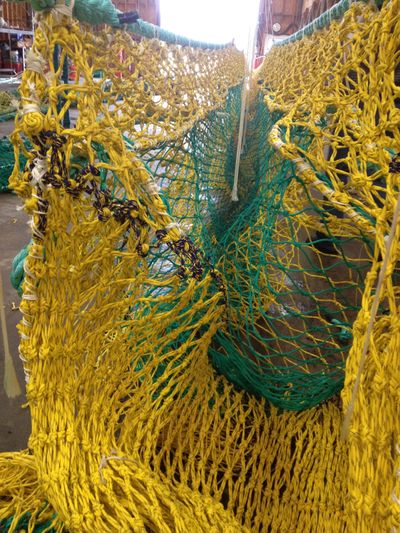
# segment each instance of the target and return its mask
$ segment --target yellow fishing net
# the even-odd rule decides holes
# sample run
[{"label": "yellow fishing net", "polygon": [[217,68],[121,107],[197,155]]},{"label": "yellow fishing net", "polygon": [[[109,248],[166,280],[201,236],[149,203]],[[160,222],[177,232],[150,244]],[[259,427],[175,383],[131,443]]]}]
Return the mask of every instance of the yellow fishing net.
[{"label": "yellow fishing net", "polygon": [[[398,230],[395,221],[400,165],[396,155],[400,148],[399,120],[400,2],[390,1],[381,8],[355,3],[340,20],[296,42],[273,48],[252,81],[247,125],[238,182],[239,203],[231,200],[245,68],[243,56],[232,47],[212,50],[168,44],[153,38],[134,43],[126,31],[94,31],[57,11],[41,15],[21,87],[22,107],[12,139],[18,156],[22,150],[29,159],[25,168],[15,168],[11,184],[32,216],[32,241],[25,267],[20,349],[26,373],[32,431],[27,452],[0,454],[0,528],[6,531],[233,531],[395,531],[400,525],[398,390],[400,386],[398,308]],[[76,82],[66,84],[61,79],[66,60],[76,65]],[[348,412],[348,430],[341,436],[343,410]],[[27,152],[21,135],[28,136],[33,150]],[[73,126],[63,125],[69,111]],[[375,289],[380,271],[382,291]]]}]

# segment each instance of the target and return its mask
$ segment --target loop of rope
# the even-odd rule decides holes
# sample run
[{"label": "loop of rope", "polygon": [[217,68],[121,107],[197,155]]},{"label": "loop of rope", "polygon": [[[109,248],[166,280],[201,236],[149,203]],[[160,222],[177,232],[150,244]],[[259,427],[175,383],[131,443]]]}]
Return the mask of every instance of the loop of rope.
[{"label": "loop of rope", "polygon": [[371,313],[366,332],[364,342],[363,349],[357,373],[348,408],[344,418],[342,429],[342,438],[345,440],[348,436],[351,421],[353,414],[362,376],[371,339],[374,324],[378,309],[381,294],[385,278],[389,265],[389,261],[395,236],[397,226],[400,214],[400,191],[397,198],[395,210],[389,236],[385,236],[385,252],[382,265],[380,269],[378,281],[371,308]]}]

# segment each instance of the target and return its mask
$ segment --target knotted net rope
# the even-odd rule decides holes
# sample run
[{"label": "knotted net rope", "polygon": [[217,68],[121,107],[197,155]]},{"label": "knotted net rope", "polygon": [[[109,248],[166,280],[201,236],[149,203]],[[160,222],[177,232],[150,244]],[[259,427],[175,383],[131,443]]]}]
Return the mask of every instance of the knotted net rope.
[{"label": "knotted net rope", "polygon": [[[21,82],[22,112],[17,118],[13,138],[17,162],[11,184],[32,216],[32,241],[25,264],[20,349],[27,378],[27,395],[32,418],[32,433],[27,452],[0,455],[0,524],[12,532],[21,528],[78,531],[313,531],[378,531],[399,527],[399,502],[396,490],[398,461],[397,276],[398,235],[396,231],[362,380],[346,441],[341,440],[342,408],[337,395],[345,382],[342,398],[348,408],[368,327],[376,279],[385,253],[398,190],[398,120],[399,2],[389,2],[381,8],[355,3],[340,20],[303,39],[272,50],[254,79],[239,178],[239,203],[231,201],[244,64],[243,56],[231,47],[216,49],[185,47],[148,38],[136,44],[125,31],[96,32],[57,12],[41,14],[28,71]],[[24,169],[17,164],[22,135],[28,136],[33,148]],[[62,64],[69,58],[77,68],[76,83],[61,83]],[[65,129],[62,119],[73,103],[78,109],[76,125]],[[56,70],[53,61],[55,44],[61,51]],[[39,112],[45,101],[48,113]]]}]

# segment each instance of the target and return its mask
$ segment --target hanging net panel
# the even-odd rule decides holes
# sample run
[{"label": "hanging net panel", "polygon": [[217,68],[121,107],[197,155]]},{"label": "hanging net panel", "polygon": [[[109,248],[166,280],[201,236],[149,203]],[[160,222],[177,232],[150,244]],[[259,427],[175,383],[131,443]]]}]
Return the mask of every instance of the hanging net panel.
[{"label": "hanging net panel", "polygon": [[[287,531],[395,531],[400,525],[398,392],[399,388],[398,263],[399,123],[400,2],[391,0],[380,9],[365,3],[342,3],[287,43],[273,47],[248,87],[244,56],[234,48],[187,41],[139,21],[123,24],[113,6],[78,1],[72,6],[52,5],[39,14],[34,44],[20,88],[22,106],[12,137],[16,162],[11,182],[32,218],[32,239],[24,260],[20,351],[26,375],[32,432],[26,452],[0,454],[0,530],[101,532],[130,531],[190,532]],[[242,102],[248,101],[244,141],[241,147]],[[76,79],[65,82],[65,63],[74,64]],[[69,127],[64,120],[73,105],[77,110]],[[94,31],[90,24],[110,23],[106,30]],[[140,42],[133,41],[129,30],[145,36]],[[32,145],[26,152],[23,135]],[[231,200],[237,186],[238,201]]]}]

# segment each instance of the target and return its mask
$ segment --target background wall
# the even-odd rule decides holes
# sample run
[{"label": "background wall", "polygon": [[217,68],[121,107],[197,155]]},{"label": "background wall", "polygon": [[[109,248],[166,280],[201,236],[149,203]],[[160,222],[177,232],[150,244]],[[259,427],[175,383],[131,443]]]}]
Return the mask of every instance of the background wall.
[{"label": "background wall", "polygon": [[0,0],[0,15],[5,21],[7,27],[12,28],[26,29],[27,30],[32,29],[32,11],[29,3],[24,2],[20,3],[3,1]]},{"label": "background wall", "polygon": [[269,48],[275,38],[279,39],[294,33],[309,23],[335,4],[340,0],[260,0],[259,6],[258,29],[257,34],[256,57],[262,58]]},{"label": "background wall", "polygon": [[160,24],[160,0],[114,0],[113,2],[119,10],[123,12],[136,11],[139,13],[140,18],[144,20],[152,23],[158,25]]}]

